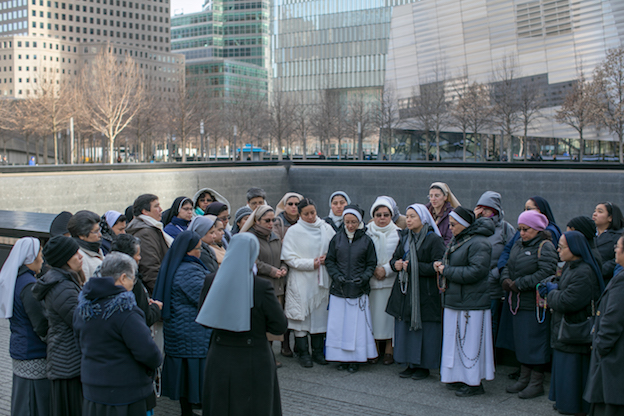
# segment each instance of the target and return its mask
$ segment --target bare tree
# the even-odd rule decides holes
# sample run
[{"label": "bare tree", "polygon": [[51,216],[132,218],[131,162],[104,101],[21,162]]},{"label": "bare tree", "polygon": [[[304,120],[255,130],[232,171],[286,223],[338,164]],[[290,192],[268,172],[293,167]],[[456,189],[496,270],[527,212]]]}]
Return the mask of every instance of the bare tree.
[{"label": "bare tree", "polygon": [[293,132],[294,126],[294,106],[290,99],[281,89],[277,84],[272,92],[269,104],[268,113],[268,129],[270,137],[276,140],[278,149],[278,161],[283,159],[282,149],[284,141],[286,141],[289,154],[291,150],[289,146]]},{"label": "bare tree", "polygon": [[109,163],[114,163],[114,154],[115,142],[118,137],[128,126],[140,111],[143,101],[144,93],[142,72],[138,68],[136,63],[128,54],[119,61],[117,55],[113,54],[110,44],[103,47],[95,58],[93,62],[83,67],[78,84],[79,88],[77,98],[80,105],[85,111],[89,125],[107,138],[109,150]]},{"label": "bare tree", "polygon": [[348,125],[351,135],[354,139],[354,145],[357,141],[357,154],[359,160],[363,160],[363,138],[367,136],[372,132],[374,120],[373,119],[373,106],[374,102],[361,92],[357,92],[350,97],[348,103]]},{"label": "bare tree", "polygon": [[614,134],[618,137],[619,145],[619,162],[624,164],[624,48],[621,47],[616,49],[612,49],[607,52],[606,59],[595,69],[594,76],[594,82],[597,88],[598,108],[599,117],[598,120],[598,125],[608,128],[610,132]]},{"label": "bare tree", "polygon": [[191,136],[199,134],[201,115],[200,107],[203,102],[204,90],[201,85],[196,84],[186,85],[184,81],[184,75],[179,77],[175,91],[175,95],[167,112],[167,124],[169,133],[174,136],[179,143],[182,149],[182,163],[187,161],[186,151],[188,142]]},{"label": "bare tree", "polygon": [[521,148],[525,163],[527,160],[527,155],[529,150],[528,145],[528,131],[529,127],[535,124],[543,116],[540,110],[543,106],[543,92],[541,89],[537,88],[528,81],[523,81],[519,87],[520,91],[518,99],[518,114],[519,122],[523,128],[523,139]]},{"label": "bare tree", "polygon": [[47,66],[42,62],[33,79],[33,84],[32,96],[24,101],[22,107],[23,115],[31,119],[23,121],[25,130],[43,136],[44,148],[43,162],[47,165],[48,153],[48,137],[53,136],[55,165],[59,163],[59,153],[58,136],[60,131],[66,127],[70,117],[72,98],[72,92],[68,83],[59,76],[58,68],[51,66]]},{"label": "bare tree", "polygon": [[495,126],[499,128],[502,133],[500,153],[502,159],[505,140],[507,137],[509,154],[508,156],[510,163],[512,160],[512,150],[511,141],[513,136],[519,128],[520,119],[519,114],[520,109],[519,96],[518,71],[516,59],[512,56],[506,56],[501,61],[495,71],[491,86],[492,117],[492,121]]},{"label": "bare tree", "polygon": [[162,103],[157,100],[156,94],[147,80],[143,85],[144,90],[142,104],[139,110],[128,126],[128,132],[132,134],[137,144],[139,156],[139,161],[146,162],[148,151],[151,147],[149,142],[152,137],[154,132],[162,122],[164,118],[162,114]]},{"label": "bare tree", "polygon": [[583,70],[581,68],[577,79],[573,82],[571,91],[566,96],[560,110],[556,112],[555,119],[559,122],[568,125],[576,130],[579,135],[579,161],[583,161],[585,144],[584,139],[584,131],[597,120],[599,113],[598,107],[596,104],[595,89],[595,85],[586,79]]},{"label": "bare tree", "polygon": [[329,141],[333,131],[334,131],[334,117],[333,100],[328,90],[319,90],[311,119],[314,133],[319,138],[321,152],[323,152],[329,156]]},{"label": "bare tree", "polygon": [[386,84],[383,88],[380,94],[373,114],[376,115],[375,120],[376,127],[380,129],[379,136],[379,151],[388,154],[391,147],[394,147],[394,130],[399,126],[400,118],[399,109],[393,84]]},{"label": "bare tree", "polygon": [[303,98],[303,92],[299,92],[295,103],[293,107],[293,131],[301,141],[302,147],[302,154],[303,160],[307,160],[307,136],[311,133],[312,127],[311,118],[313,106],[310,104],[305,102]]},{"label": "bare tree", "polygon": [[440,133],[443,127],[448,125],[450,116],[449,110],[449,106],[445,92],[446,86],[446,72],[444,66],[437,62],[432,69],[432,76],[419,86],[418,90],[413,87],[413,104],[414,114],[417,126],[425,131],[427,136],[426,141],[427,161],[429,157],[429,132],[433,131],[435,135],[436,145],[436,160],[440,161]]},{"label": "bare tree", "polygon": [[[232,97],[227,100],[225,107],[228,127],[225,133],[230,142],[231,153],[234,160],[236,160],[236,148],[239,144],[247,142],[251,143],[254,136],[258,129],[258,124],[263,122],[263,118],[266,114],[267,98],[266,94],[260,94],[249,87],[233,92]],[[236,129],[236,136],[233,134]],[[236,137],[236,142],[233,140]]]},{"label": "bare tree", "polygon": [[[342,142],[349,134],[349,107],[340,98],[337,92],[332,91],[329,98],[329,101],[331,112],[332,123],[331,136],[337,139],[337,151],[338,159],[341,159]],[[348,148],[345,152],[345,159],[348,153]]]}]

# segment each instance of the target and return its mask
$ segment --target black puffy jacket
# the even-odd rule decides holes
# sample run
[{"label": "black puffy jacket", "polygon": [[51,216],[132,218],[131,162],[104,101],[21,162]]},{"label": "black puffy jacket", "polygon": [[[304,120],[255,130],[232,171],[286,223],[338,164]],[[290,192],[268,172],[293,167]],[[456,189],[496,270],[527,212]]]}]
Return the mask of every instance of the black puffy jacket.
[{"label": "black puffy jacket", "polygon": [[[424,238],[421,246],[417,252],[419,277],[420,305],[421,321],[426,322],[441,322],[441,316],[442,310],[440,293],[436,281],[436,273],[433,267],[433,262],[442,260],[446,248],[443,239],[432,231]],[[405,295],[401,290],[398,277],[394,282],[389,300],[387,305],[386,312],[397,319],[410,323],[412,309],[411,298],[412,286],[408,284]],[[400,231],[400,240],[390,262],[392,269],[396,272],[395,265],[397,260],[409,260],[409,258],[404,258],[406,245],[410,231],[408,229]],[[411,273],[411,264],[408,263],[407,273]]]},{"label": "black puffy jacket", "polygon": [[490,299],[488,283],[488,277],[490,269],[491,255],[491,245],[487,238],[494,233],[494,222],[488,218],[480,218],[452,239],[444,257],[444,269],[443,274],[447,282],[447,287],[443,295],[443,304],[445,308],[460,310],[485,310],[490,308]]},{"label": "black puffy jacket", "polygon": [[370,286],[369,282],[377,265],[377,259],[374,244],[369,236],[365,234],[366,228],[356,230],[351,243],[342,226],[330,242],[325,262],[328,273],[332,280],[330,288],[330,294],[341,298],[357,298],[370,292]]},{"label": "black puffy jacket", "polygon": [[603,278],[607,285],[609,281],[613,276],[614,269],[616,264],[615,259],[614,247],[622,234],[622,230],[616,230],[608,229],[604,232],[596,237],[596,250],[600,253],[602,262],[601,262]]},{"label": "black puffy jacket", "polygon": [[547,298],[548,307],[552,310],[551,331],[551,344],[552,348],[569,353],[580,353],[589,354],[591,345],[576,345],[564,344],[558,340],[559,329],[563,315],[568,323],[581,323],[591,316],[591,301],[597,302],[600,295],[600,289],[597,277],[591,267],[581,260],[565,263],[562,274],[558,281],[558,289],[548,293]]},{"label": "black puffy jacket", "polygon": [[71,272],[58,268],[51,268],[42,278],[35,283],[32,290],[35,298],[39,301],[43,301],[48,319],[49,325],[47,340],[47,375],[49,379],[69,379],[80,376],[81,353],[74,336],[73,325],[73,314],[78,302],[78,298],[81,288],[74,278]]},{"label": "black puffy jacket", "polygon": [[[509,260],[506,266],[502,271],[500,280],[501,284],[504,280],[508,278],[515,282],[516,287],[520,290],[520,310],[530,310],[534,311],[536,306],[536,284],[556,273],[558,258],[555,247],[550,240],[544,240],[544,234],[539,233],[538,236],[526,242],[519,239],[515,242],[511,250]],[[518,297],[516,293],[511,293],[512,308],[516,309],[518,301]]]}]

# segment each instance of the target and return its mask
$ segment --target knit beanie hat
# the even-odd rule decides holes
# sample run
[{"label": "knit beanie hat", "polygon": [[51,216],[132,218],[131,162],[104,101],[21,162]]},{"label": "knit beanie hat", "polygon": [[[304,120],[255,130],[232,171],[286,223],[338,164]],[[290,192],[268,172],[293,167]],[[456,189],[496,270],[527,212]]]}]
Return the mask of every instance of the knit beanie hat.
[{"label": "knit beanie hat", "polygon": [[465,227],[468,227],[475,222],[475,216],[473,212],[462,207],[458,205],[449,215],[452,217],[458,222]]},{"label": "knit beanie hat", "polygon": [[235,216],[235,223],[238,223],[243,217],[247,215],[251,215],[253,211],[247,206],[243,206],[236,211]]},{"label": "knit beanie hat", "polygon": [[518,224],[523,224],[529,227],[539,231],[543,231],[549,225],[548,219],[546,216],[540,213],[535,210],[528,210],[523,212],[522,212],[518,218]]},{"label": "knit beanie hat", "polygon": [[73,214],[67,211],[63,211],[54,218],[50,226],[50,234],[52,237],[62,235],[69,233],[67,226],[68,223]]},{"label": "knit beanie hat", "polygon": [[59,268],[66,264],[71,257],[74,256],[79,249],[78,243],[72,238],[59,235],[61,236],[56,236],[50,239],[43,249],[43,255],[47,263],[54,267]]}]

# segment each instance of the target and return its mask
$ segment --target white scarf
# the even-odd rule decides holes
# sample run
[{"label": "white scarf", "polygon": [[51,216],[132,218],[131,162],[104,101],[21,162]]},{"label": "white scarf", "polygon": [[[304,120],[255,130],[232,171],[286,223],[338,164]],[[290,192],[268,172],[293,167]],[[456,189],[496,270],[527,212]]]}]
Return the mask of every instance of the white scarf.
[{"label": "white scarf", "polygon": [[25,237],[18,240],[13,247],[0,272],[0,318],[11,318],[13,314],[13,306],[15,285],[18,275],[19,268],[23,265],[33,263],[39,254],[40,247],[40,243],[38,239],[31,237]]},{"label": "white scarf", "polygon": [[[379,266],[383,266],[391,260],[399,240],[398,234],[397,230],[401,230],[391,221],[386,227],[379,227],[373,222],[368,224],[366,233],[370,236],[374,244],[377,256],[378,264]],[[393,243],[391,248],[388,244],[388,241]]]},{"label": "white scarf", "polygon": [[164,228],[162,222],[158,221],[153,218],[143,214],[142,214],[137,217],[147,224],[160,230],[166,243],[169,248],[173,242],[173,238],[170,236],[165,232],[164,233]]},{"label": "white scarf", "polygon": [[[289,257],[301,258],[301,252],[312,252],[314,257],[325,255],[328,250],[329,244],[335,233],[331,226],[317,216],[315,223],[309,223],[300,218],[297,223],[301,228],[292,226],[288,230],[289,235],[287,234],[288,239],[285,237],[282,248],[282,260],[286,260]],[[319,286],[325,288],[329,288],[329,276],[324,265],[319,266]]]}]

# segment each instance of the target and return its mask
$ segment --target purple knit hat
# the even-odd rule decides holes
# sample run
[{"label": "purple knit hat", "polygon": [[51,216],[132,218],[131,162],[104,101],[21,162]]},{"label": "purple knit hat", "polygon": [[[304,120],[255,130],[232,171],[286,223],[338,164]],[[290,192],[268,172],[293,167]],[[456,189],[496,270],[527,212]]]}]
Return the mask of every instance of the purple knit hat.
[{"label": "purple knit hat", "polygon": [[539,231],[543,231],[547,227],[549,223],[547,217],[540,213],[535,210],[528,210],[523,212],[522,212],[518,218],[518,225],[523,224],[529,227]]}]

